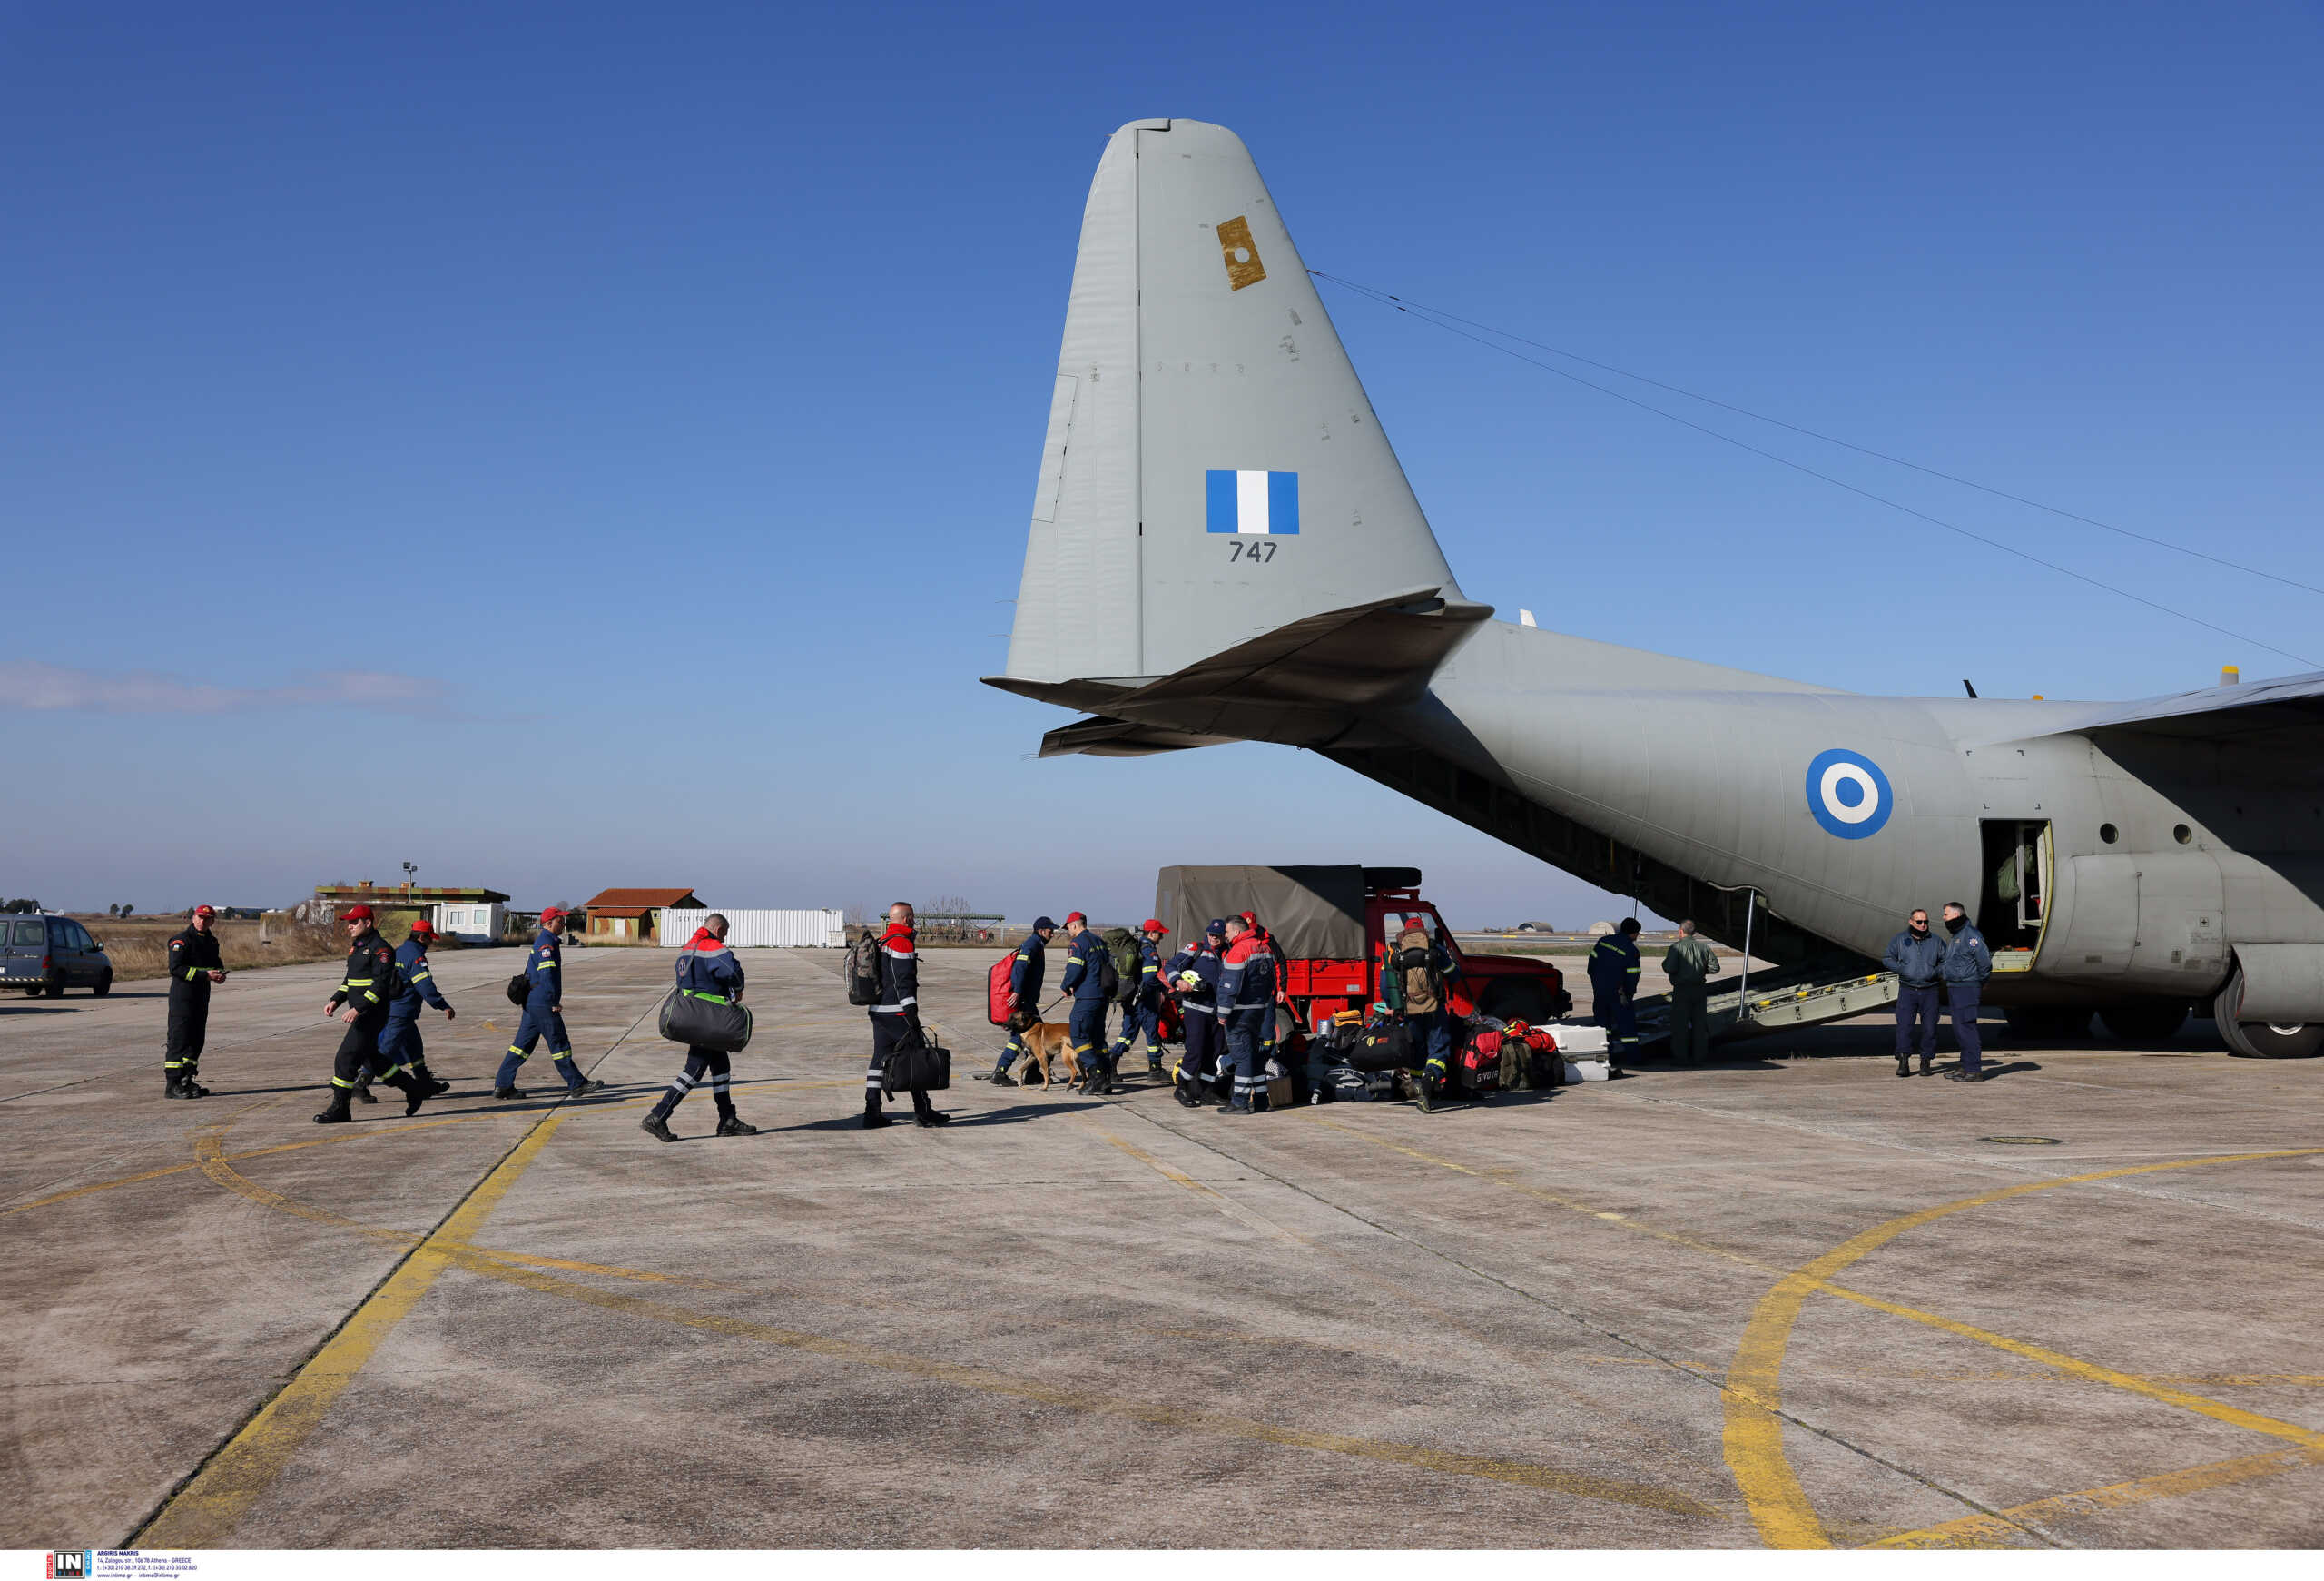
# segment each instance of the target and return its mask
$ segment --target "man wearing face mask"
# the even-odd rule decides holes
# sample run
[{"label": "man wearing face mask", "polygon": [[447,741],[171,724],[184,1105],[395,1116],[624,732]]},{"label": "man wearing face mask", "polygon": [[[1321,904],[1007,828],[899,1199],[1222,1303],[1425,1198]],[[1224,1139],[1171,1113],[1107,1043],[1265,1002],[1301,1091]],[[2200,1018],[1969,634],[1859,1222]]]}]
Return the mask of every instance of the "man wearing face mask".
[{"label": "man wearing face mask", "polygon": [[1946,944],[1933,934],[1926,910],[1916,908],[1910,914],[1906,929],[1896,934],[1888,944],[1884,957],[1884,967],[1898,975],[1901,986],[1896,1012],[1896,1075],[1909,1076],[1911,1056],[1916,1044],[1922,1075],[1931,1072],[1940,1015],[1938,983]]},{"label": "man wearing face mask", "polygon": [[1970,924],[1965,906],[1956,901],[1944,906],[1944,922],[1950,937],[1945,944],[1941,971],[1961,1060],[1959,1069],[1945,1073],[1948,1080],[1976,1082],[1984,1080],[1977,1021],[1983,983],[1993,971],[1989,949],[1980,932]]}]

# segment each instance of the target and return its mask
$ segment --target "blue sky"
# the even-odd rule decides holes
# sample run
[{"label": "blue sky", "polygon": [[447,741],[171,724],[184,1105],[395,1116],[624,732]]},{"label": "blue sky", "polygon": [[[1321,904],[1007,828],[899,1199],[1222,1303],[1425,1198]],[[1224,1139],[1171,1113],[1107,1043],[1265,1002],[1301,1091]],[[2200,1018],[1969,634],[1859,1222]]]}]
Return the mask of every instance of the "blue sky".
[{"label": "blue sky", "polygon": [[[1244,134],[1312,265],[2090,516],[2324,586],[2324,311],[2318,301],[2324,26],[2314,5],[2234,7],[515,7],[8,6],[0,13],[0,510],[6,514],[5,892],[70,905],[277,903],[338,877],[490,884],[535,904],[616,884],[693,884],[716,904],[857,904],[958,893],[991,910],[1142,912],[1157,864],[1183,860],[1417,862],[1461,922],[1589,921],[1610,904],[1571,880],[1315,759],[1251,746],[1133,762],[1029,757],[1062,714],[976,685],[1001,666],[1083,193],[1107,133],[1138,115],[1210,118]],[[2135,697],[2303,667],[1912,520],[1327,288],[1325,299],[1467,592],[1574,633],[1880,693]],[[2324,659],[2323,600],[1713,413],[1721,430],[2257,639]]]}]

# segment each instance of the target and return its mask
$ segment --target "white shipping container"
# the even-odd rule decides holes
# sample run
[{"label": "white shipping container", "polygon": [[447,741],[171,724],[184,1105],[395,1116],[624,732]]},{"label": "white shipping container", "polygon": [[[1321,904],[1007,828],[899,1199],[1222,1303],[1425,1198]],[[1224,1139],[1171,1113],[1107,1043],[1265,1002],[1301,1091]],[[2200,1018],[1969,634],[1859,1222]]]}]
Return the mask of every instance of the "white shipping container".
[{"label": "white shipping container", "polygon": [[464,944],[496,944],[500,942],[507,919],[507,908],[501,904],[438,904],[433,907],[431,925],[439,933],[458,939]]},{"label": "white shipping container", "polygon": [[[796,947],[837,947],[844,945],[845,914],[841,909],[784,910],[763,909],[725,909],[719,913],[728,919],[727,944],[735,948]],[[709,909],[665,909],[661,912],[657,940],[665,948],[682,948],[712,913]]]}]

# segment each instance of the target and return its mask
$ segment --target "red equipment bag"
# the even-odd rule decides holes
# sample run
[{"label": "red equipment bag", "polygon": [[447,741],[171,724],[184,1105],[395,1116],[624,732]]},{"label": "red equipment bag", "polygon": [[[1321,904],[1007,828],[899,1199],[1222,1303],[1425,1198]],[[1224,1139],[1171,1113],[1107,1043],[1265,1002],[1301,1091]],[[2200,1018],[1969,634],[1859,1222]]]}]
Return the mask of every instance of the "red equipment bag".
[{"label": "red equipment bag", "polygon": [[1502,1033],[1487,1029],[1477,1033],[1463,1045],[1458,1055],[1461,1085],[1471,1091],[1499,1090],[1502,1058]]},{"label": "red equipment bag", "polygon": [[1009,1004],[1011,974],[1017,951],[1011,949],[997,961],[989,973],[988,990],[988,1015],[990,1024],[1005,1027],[1012,1013]]}]

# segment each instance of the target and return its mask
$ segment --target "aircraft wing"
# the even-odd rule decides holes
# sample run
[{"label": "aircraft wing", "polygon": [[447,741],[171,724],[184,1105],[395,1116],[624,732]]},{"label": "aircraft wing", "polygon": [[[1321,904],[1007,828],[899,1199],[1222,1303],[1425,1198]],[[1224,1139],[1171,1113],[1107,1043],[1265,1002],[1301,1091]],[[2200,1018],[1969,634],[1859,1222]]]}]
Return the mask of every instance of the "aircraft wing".
[{"label": "aircraft wing", "polygon": [[2221,741],[2313,728],[2324,724],[2324,671],[2267,681],[2229,686],[2172,697],[2102,707],[2070,728],[2081,732],[2102,731]]}]

